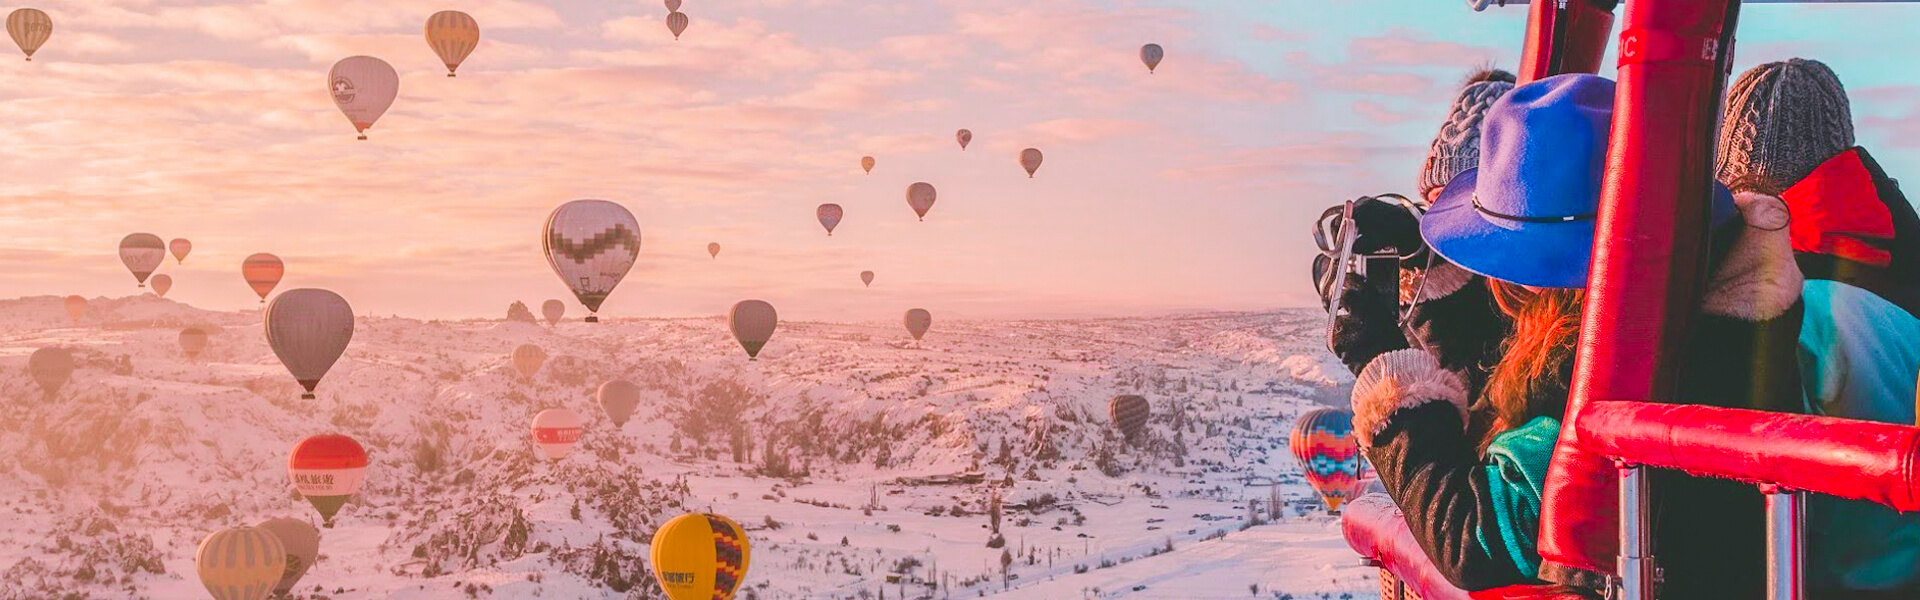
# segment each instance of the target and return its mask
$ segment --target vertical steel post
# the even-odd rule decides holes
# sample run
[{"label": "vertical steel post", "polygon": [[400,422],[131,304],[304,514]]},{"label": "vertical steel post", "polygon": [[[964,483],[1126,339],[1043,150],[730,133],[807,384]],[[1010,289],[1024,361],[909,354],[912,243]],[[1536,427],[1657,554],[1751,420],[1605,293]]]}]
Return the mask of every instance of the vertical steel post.
[{"label": "vertical steel post", "polygon": [[1647,476],[1643,467],[1619,464],[1619,513],[1620,552],[1617,565],[1621,595],[1616,597],[1622,600],[1652,600],[1656,597],[1657,571],[1653,556],[1649,510],[1650,503]]},{"label": "vertical steel post", "polygon": [[1804,583],[1804,493],[1769,485],[1761,488],[1766,500],[1768,581],[1767,600],[1802,600]]}]

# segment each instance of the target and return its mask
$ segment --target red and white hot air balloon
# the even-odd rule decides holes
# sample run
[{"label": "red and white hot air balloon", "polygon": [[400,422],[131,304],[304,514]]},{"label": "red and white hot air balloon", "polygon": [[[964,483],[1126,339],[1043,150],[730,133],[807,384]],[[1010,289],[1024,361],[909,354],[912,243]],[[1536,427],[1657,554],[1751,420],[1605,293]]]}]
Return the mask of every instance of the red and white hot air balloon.
[{"label": "red and white hot air balloon", "polygon": [[548,460],[558,461],[568,454],[582,436],[582,421],[577,413],[567,408],[554,408],[541,411],[532,420],[532,432],[534,440]]},{"label": "red and white hot air balloon", "polygon": [[329,528],[333,526],[333,518],[341,508],[361,488],[369,460],[364,448],[351,437],[338,434],[321,434],[307,437],[293,447],[288,463],[289,477],[297,491],[315,507]]}]

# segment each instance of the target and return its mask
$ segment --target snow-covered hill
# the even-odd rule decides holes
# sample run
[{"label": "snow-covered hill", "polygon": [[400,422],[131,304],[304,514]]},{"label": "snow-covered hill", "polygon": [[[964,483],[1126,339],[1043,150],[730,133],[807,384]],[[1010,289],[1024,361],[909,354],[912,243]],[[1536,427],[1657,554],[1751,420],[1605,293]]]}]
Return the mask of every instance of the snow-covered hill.
[{"label": "snow-covered hill", "polygon": [[[366,487],[323,535],[323,557],[301,582],[300,597],[341,599],[542,598],[658,598],[643,561],[653,527],[689,509],[728,514],[748,527],[754,557],[741,598],[1262,598],[1375,597],[1375,583],[1340,542],[1337,523],[1319,512],[1285,444],[1294,416],[1340,395],[1351,376],[1322,349],[1323,318],[1309,311],[1104,320],[969,322],[937,321],[924,342],[914,342],[899,325],[785,322],[758,360],[748,362],[720,319],[570,321],[553,328],[520,322],[361,318],[346,355],[307,402],[265,344],[257,312],[211,312],[144,295],[93,299],[88,317],[73,324],[53,296],[0,302],[0,515],[0,598],[204,598],[191,563],[195,544],[210,530],[286,516],[318,520],[288,485],[284,466],[290,446],[305,435],[337,431],[357,438],[373,457]],[[535,412],[560,405],[588,417],[583,442],[561,462],[536,459],[527,424]],[[82,366],[59,394],[47,399],[24,371],[28,353],[54,344],[73,350]],[[1146,395],[1154,410],[1145,443],[1126,445],[1107,422],[1106,401],[1122,392]],[[612,378],[628,378],[648,391],[632,422],[615,429],[594,400],[594,388]],[[530,381],[511,369],[507,354],[522,343],[538,344],[552,357]],[[217,326],[209,351],[189,362],[177,347],[178,330],[188,325]],[[999,498],[998,537],[989,514]]]}]

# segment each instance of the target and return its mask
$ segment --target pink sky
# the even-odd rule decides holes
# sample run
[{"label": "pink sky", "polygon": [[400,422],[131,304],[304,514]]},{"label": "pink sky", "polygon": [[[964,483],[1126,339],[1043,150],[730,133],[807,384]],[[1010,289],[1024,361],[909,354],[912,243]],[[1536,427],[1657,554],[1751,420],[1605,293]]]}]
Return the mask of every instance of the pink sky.
[{"label": "pink sky", "polygon": [[[1077,0],[868,2],[863,0],[685,0],[692,27],[674,42],[656,0],[202,0],[43,0],[56,32],[33,62],[0,59],[0,116],[11,128],[0,154],[0,296],[133,293],[113,246],[131,231],[195,241],[186,265],[166,265],[176,284],[169,297],[212,309],[255,306],[237,268],[248,253],[275,252],[289,265],[283,286],[336,289],[361,312],[426,317],[499,317],[509,302],[568,297],[539,252],[537,230],[550,209],[575,197],[616,200],[637,214],[645,236],[639,264],[602,309],[610,317],[716,315],[741,298],[769,299],[788,320],[893,320],[908,307],[928,307],[939,318],[1117,315],[1200,309],[1254,309],[1309,305],[1307,222],[1325,206],[1363,193],[1407,192],[1458,76],[1477,61],[1514,62],[1523,10],[1477,15],[1452,4],[1428,9],[1461,27],[1377,15],[1334,29],[1268,3]],[[401,71],[401,96],[362,143],[328,99],[324,74],[334,61],[356,53],[382,57]],[[419,34],[425,17],[440,9],[466,10],[481,24],[483,42],[451,80]],[[925,222],[915,222],[903,192],[915,180],[936,184],[940,200]],[[815,205],[839,202],[848,214],[831,239],[812,221]],[[1160,73],[1149,76],[1136,53],[1148,41],[1168,48]],[[1038,177],[1028,180],[1015,158],[1028,145],[1047,153]],[[965,153],[952,140],[962,126],[976,134]],[[859,286],[861,269],[879,273],[871,290]],[[872,175],[861,174],[861,155],[878,158]],[[725,247],[716,261],[704,249],[716,240]]]}]

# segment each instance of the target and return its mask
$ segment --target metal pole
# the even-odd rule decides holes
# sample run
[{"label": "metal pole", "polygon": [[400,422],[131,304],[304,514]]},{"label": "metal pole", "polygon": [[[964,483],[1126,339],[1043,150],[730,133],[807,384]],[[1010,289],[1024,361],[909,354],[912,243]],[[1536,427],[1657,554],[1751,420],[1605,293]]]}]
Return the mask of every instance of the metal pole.
[{"label": "metal pole", "polygon": [[1804,493],[1768,485],[1761,488],[1766,500],[1768,577],[1767,596],[1768,600],[1799,600],[1803,599],[1804,565]]},{"label": "metal pole", "polygon": [[1620,464],[1619,507],[1620,549],[1618,569],[1621,591],[1620,600],[1654,600],[1657,586],[1657,571],[1652,554],[1652,542],[1650,529],[1648,484],[1646,472],[1642,467]]}]

